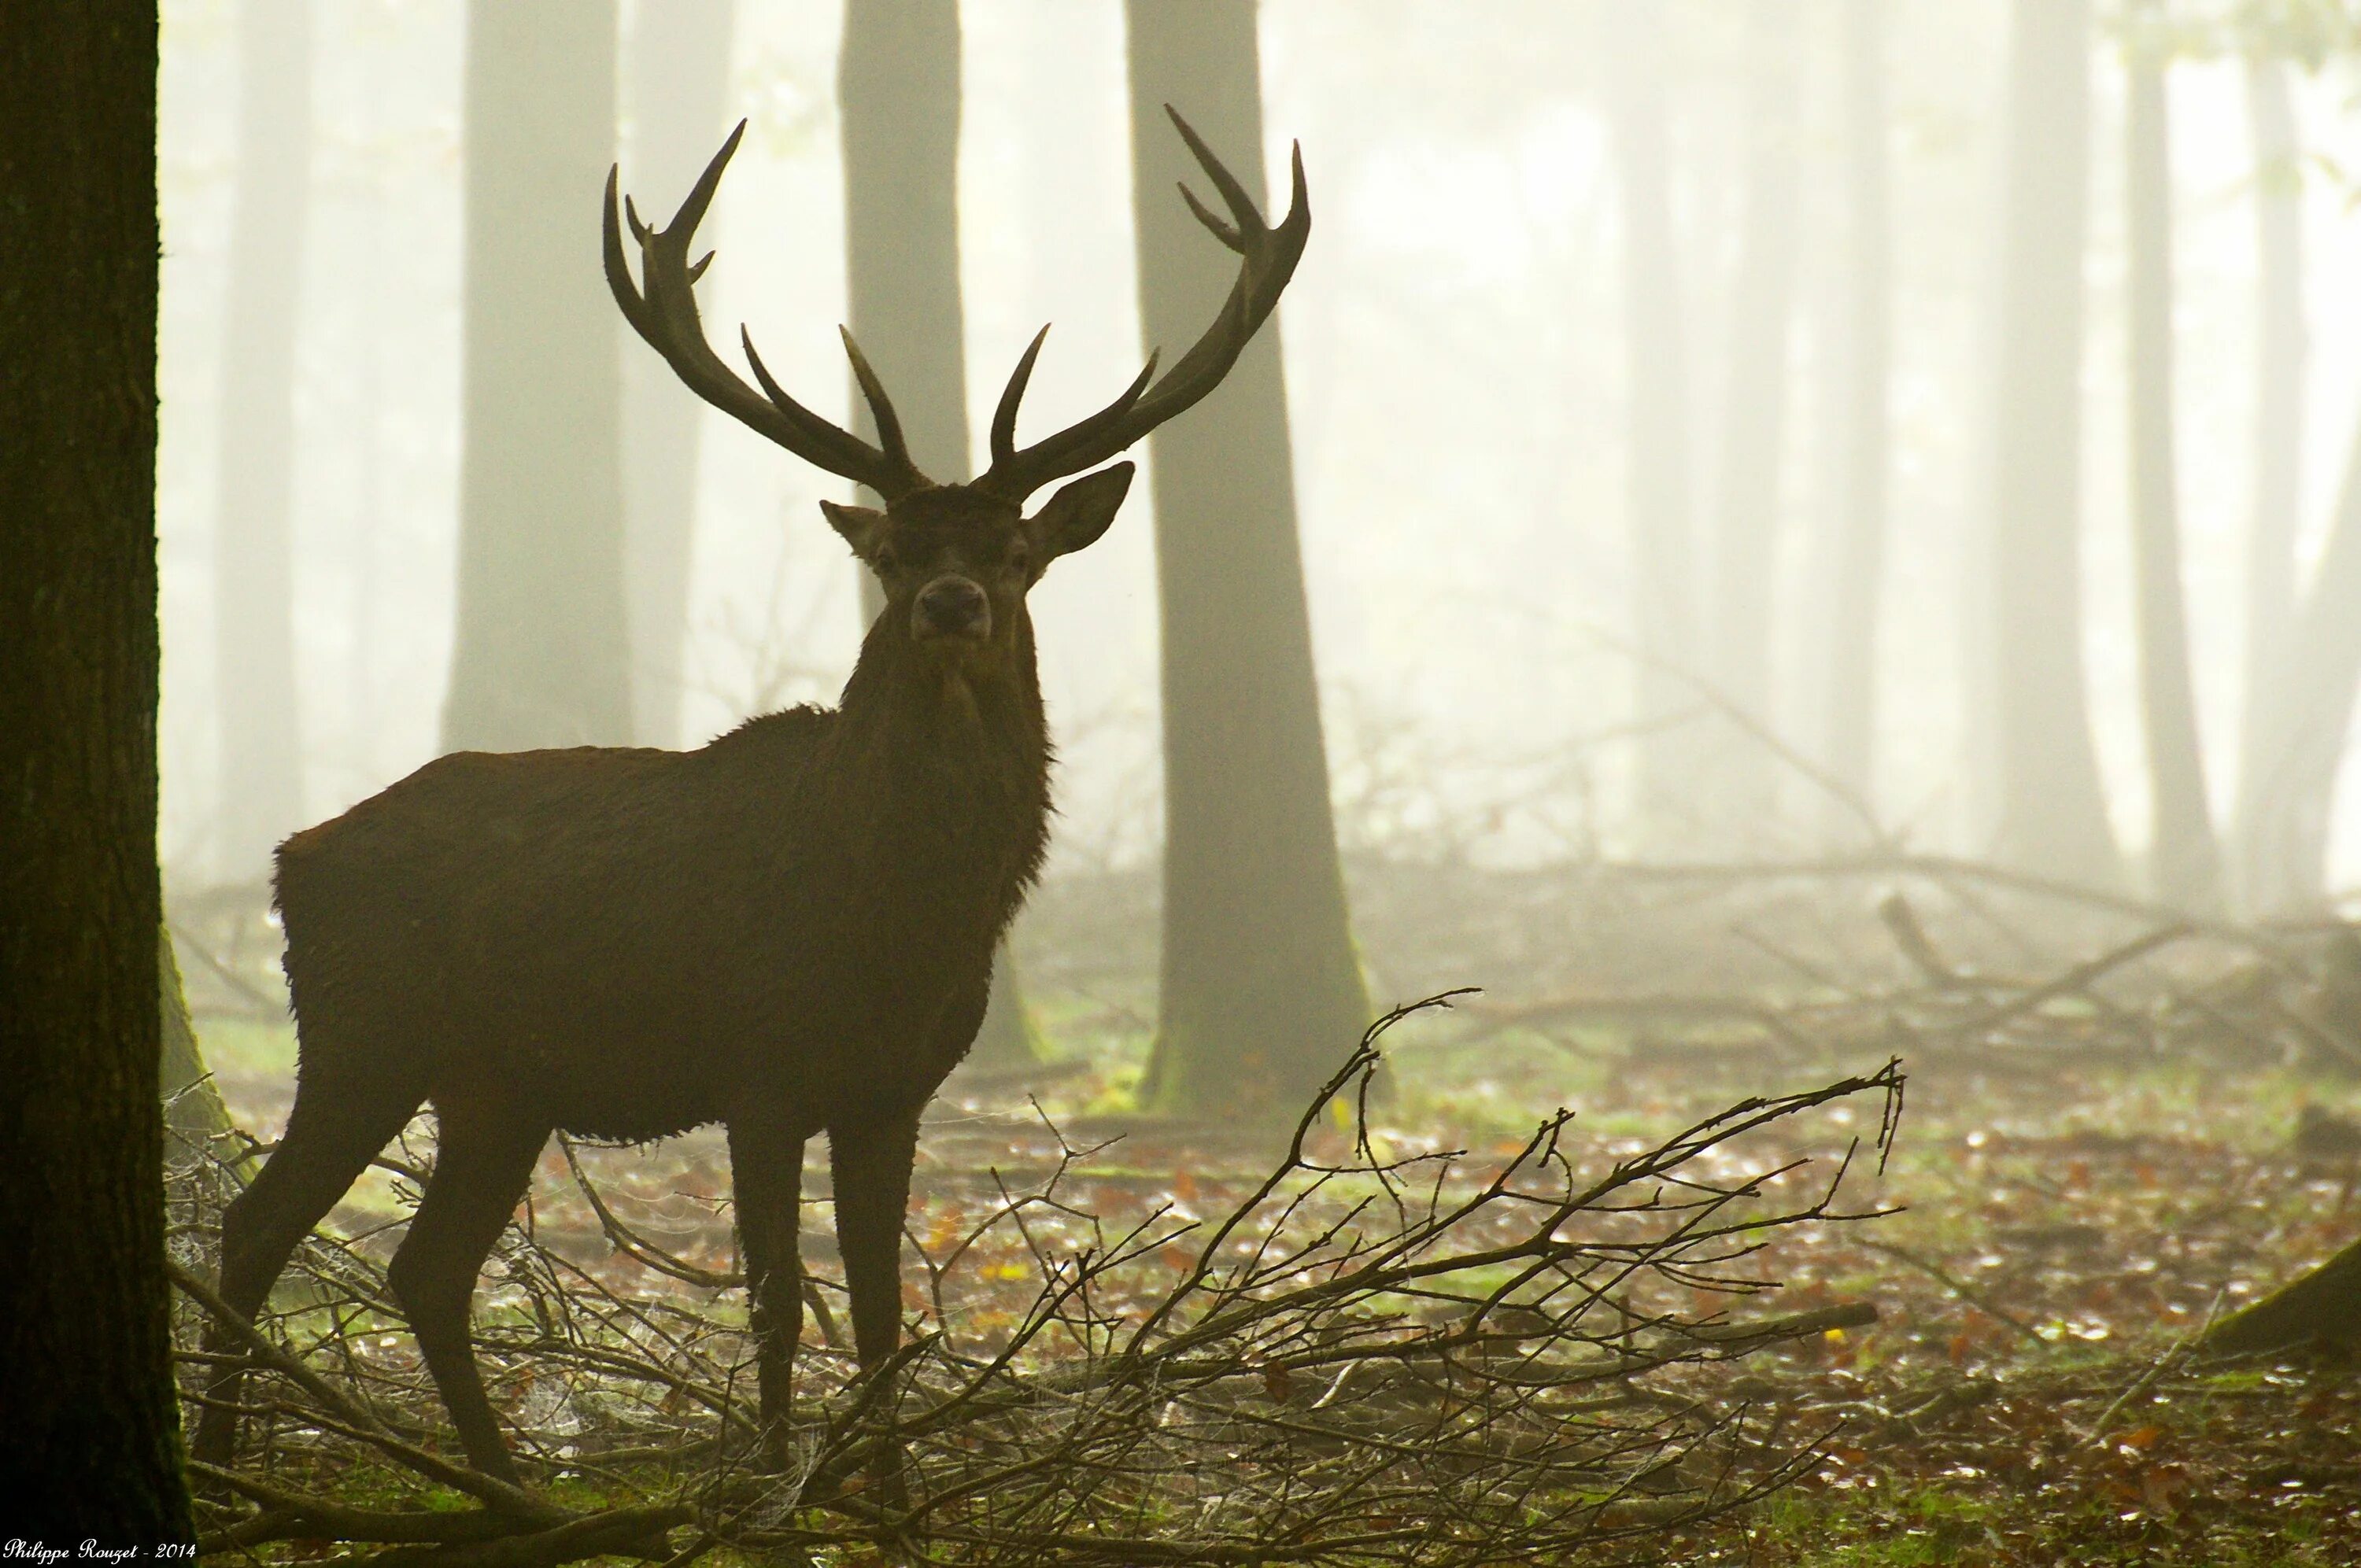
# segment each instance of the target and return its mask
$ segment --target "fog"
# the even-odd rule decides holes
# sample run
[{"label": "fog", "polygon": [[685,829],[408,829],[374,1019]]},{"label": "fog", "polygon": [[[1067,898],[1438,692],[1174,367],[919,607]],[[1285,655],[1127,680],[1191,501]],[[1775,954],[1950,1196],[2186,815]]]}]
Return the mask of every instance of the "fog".
[{"label": "fog", "polygon": [[[1692,696],[1673,715],[1643,712],[1627,431],[1627,319],[1610,91],[1631,71],[1631,30],[1602,5],[1268,1],[1260,20],[1267,159],[1301,144],[1316,219],[1309,253],[1279,313],[1310,607],[1341,838],[1348,852],[1439,844],[1501,862],[1651,852],[1785,856],[1861,845],[1804,768],[1778,761],[1769,810],[1732,813],[1709,787],[1649,806],[1681,825],[1664,839],[1642,831],[1631,729],[1673,723],[1702,771],[1759,765],[1766,746],[1719,713],[1707,647],[1662,649]],[[300,789],[280,832],[331,816],[434,756],[450,671],[461,442],[463,5],[341,0],[313,9],[307,205],[294,288],[291,486]],[[1876,641],[1873,800],[1879,818],[1914,849],[1983,855],[1995,834],[1986,681],[1994,345],[2020,327],[1997,319],[2008,15],[1999,0],[1894,0],[1884,7],[1894,284],[1887,551]],[[1785,406],[1769,490],[1746,501],[1765,535],[1765,729],[1805,763],[1823,755],[1823,647],[1843,463],[1835,369],[1861,300],[1848,263],[1837,4],[1664,5],[1670,187],[1697,604],[1708,620],[1751,153],[1760,143],[1765,72],[1794,71],[1792,280],[1774,382]],[[2237,801],[2258,381],[2257,201],[2265,189],[2300,189],[2306,331],[2299,563],[2319,554],[2361,403],[2361,306],[2349,289],[2361,243],[2345,165],[2359,152],[2348,64],[2290,72],[2303,164],[2258,178],[2241,60],[2197,39],[2169,71],[2180,514],[2195,693],[2215,819]],[[1083,0],[966,5],[959,192],[970,418],[979,445],[1005,371],[1041,322],[1055,322],[1025,413],[1028,432],[1076,419],[1126,383],[1139,362],[1121,9]],[[163,854],[175,886],[260,880],[264,867],[224,842],[215,575],[257,569],[225,552],[221,526],[224,422],[256,415],[222,403],[241,84],[236,5],[175,0],[164,28],[161,531],[166,632]],[[778,380],[824,415],[851,419],[835,324],[847,315],[834,5],[737,6],[724,112],[701,144],[742,115],[752,128],[703,235],[719,255],[702,291],[714,341],[745,321]],[[689,745],[784,702],[831,699],[859,645],[857,570],[814,504],[847,488],[703,410],[677,727],[644,739]],[[2136,855],[2149,835],[2128,518],[2124,58],[2109,17],[2093,40],[2078,541],[2090,717],[2115,835]],[[1054,867],[1150,862],[1159,846],[1153,507],[1143,485],[1105,542],[1060,566],[1035,597],[1047,694],[1063,756]],[[618,148],[626,184],[647,212],[669,211],[683,187],[642,173],[629,53],[643,20],[625,5]],[[2332,844],[2335,878],[2361,868],[2349,778]],[[576,192],[581,269],[597,268],[598,190]],[[651,357],[617,320],[624,360]]]},{"label": "fog", "polygon": [[[162,990],[174,1251],[222,1265],[179,1328],[200,1474],[262,1502],[211,1508],[216,1545],[365,1535],[530,1558],[917,1550],[963,1562],[1242,1561],[1561,1562],[1593,1545],[1686,1562],[1974,1561],[2361,1561],[2356,1186],[2361,1166],[2361,771],[2347,767],[2361,661],[2361,15],[2339,0],[166,0],[161,82]],[[335,1374],[270,1409],[255,1489],[235,1474],[248,1319]],[[445,1513],[453,1468],[406,1440],[452,1429],[480,1482],[512,1474],[605,1514]],[[390,1466],[433,1482],[435,1512],[372,1512]],[[2294,1376],[2209,1360],[2324,1349],[2341,1362]],[[1058,758],[1049,814],[1025,605]],[[1002,389],[1052,322],[1012,438]],[[370,1485],[369,1510],[306,1503],[339,1474]],[[336,1461],[379,1408],[406,1441]]]}]

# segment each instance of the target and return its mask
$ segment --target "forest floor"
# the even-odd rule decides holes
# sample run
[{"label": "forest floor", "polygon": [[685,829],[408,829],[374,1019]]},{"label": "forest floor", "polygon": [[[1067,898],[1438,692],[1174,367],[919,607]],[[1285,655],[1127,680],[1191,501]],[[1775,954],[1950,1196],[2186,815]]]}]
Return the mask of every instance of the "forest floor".
[{"label": "forest floor", "polygon": [[[2190,1354],[2202,1329],[2361,1235],[2361,1135],[2319,1136],[2361,1116],[2361,1082],[2298,1050],[2257,1049],[2251,1026],[2207,1041],[2161,1023],[2187,997],[2245,994],[2235,955],[2139,961],[2053,993],[2015,1018],[2005,1049],[1938,1049],[1908,1068],[1907,1115],[1882,1173],[1859,1161],[1847,1189],[1852,1207],[1898,1210],[1873,1221],[1781,1232],[1757,1261],[1780,1312],[1866,1300],[1879,1318],[1749,1359],[1737,1392],[1773,1400],[1826,1439],[1824,1464],[1770,1500],[1662,1543],[1656,1562],[1760,1565],[2361,1564],[2361,1374],[2336,1363],[2205,1365]],[[1550,956],[1492,963],[1496,991],[1466,1011],[1414,1017],[1388,1040],[1395,1096],[1377,1114],[1381,1133],[1405,1146],[1504,1152],[1554,1106],[1575,1108],[1576,1135],[1603,1157],[1635,1149],[1744,1095],[1797,1091],[1882,1063],[1884,1045],[1695,1021],[1657,1003],[1666,993],[1798,996],[1791,970],[1833,964],[1791,939],[1767,970],[1743,971],[1729,935],[1799,928],[1777,908],[1686,910],[1687,928],[1714,934],[1681,950],[1619,910],[1640,963],[1593,951],[1561,971],[1546,929],[1587,928],[1533,892],[1538,926],[1493,949]],[[1078,1172],[1090,1208],[1115,1220],[1165,1205],[1213,1212],[1260,1174],[1255,1150],[1217,1128],[1137,1124],[1120,1113],[1146,1055],[1152,1007],[1138,956],[1074,959],[1076,930],[1132,930],[1142,894],[1137,886],[1049,895],[1019,953],[1055,1064],[1033,1082],[957,1079],[924,1138],[912,1236],[948,1238],[999,1190],[1055,1159],[1045,1117],[1073,1145],[1120,1135]],[[686,1260],[728,1267],[727,1162],[717,1137],[700,1134],[648,1150],[590,1150],[583,1157],[620,1212]],[[291,1030],[218,1005],[199,1019],[208,1054],[236,1119],[268,1140],[291,1092]],[[533,1213],[544,1238],[575,1236],[586,1259],[606,1251],[556,1153],[543,1167]],[[1389,905],[1356,887],[1367,918],[1412,990],[1470,959],[1388,927]],[[2135,914],[2043,934],[2054,963],[2015,952],[2017,968],[2055,973],[2147,929]],[[1818,927],[1860,974],[1894,986],[1908,963],[1868,959],[1864,898],[1851,894]],[[1829,1165],[1877,1129],[1839,1106],[1792,1152]],[[394,1185],[380,1175],[358,1189],[334,1222],[352,1234],[390,1219]],[[1020,1296],[1038,1287],[1014,1249],[970,1260]],[[1573,983],[1649,1008],[1544,1005]],[[2098,1025],[2116,1012],[2142,1020],[2148,1048],[2129,1050]],[[807,1220],[814,1266],[833,1271],[825,1220]],[[1971,954],[1974,939],[1935,920],[1946,953]],[[1109,923],[1110,898],[1135,918]]]}]

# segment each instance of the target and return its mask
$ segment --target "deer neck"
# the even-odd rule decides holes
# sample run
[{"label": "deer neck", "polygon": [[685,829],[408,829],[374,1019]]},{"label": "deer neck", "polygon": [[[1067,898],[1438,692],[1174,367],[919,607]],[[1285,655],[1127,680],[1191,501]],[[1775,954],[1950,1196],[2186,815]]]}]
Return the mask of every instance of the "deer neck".
[{"label": "deer neck", "polygon": [[841,740],[873,808],[882,807],[895,831],[952,835],[994,861],[1012,855],[1030,871],[1048,815],[1049,748],[1031,630],[1020,610],[1009,647],[990,662],[949,659],[910,637],[906,618],[887,612],[873,625],[840,703]]}]

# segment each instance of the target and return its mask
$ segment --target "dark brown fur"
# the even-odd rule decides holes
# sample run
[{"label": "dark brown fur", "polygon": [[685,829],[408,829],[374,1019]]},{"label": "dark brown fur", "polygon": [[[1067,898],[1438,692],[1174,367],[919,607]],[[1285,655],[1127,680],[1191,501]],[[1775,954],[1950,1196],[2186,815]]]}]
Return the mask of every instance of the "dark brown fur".
[{"label": "dark brown fur", "polygon": [[[801,1313],[796,1226],[804,1143],[828,1132],[856,1345],[864,1365],[889,1355],[898,1337],[898,1246],[919,1111],[971,1044],[985,1008],[993,950],[1037,873],[1046,844],[1050,757],[1024,597],[1051,558],[1098,538],[1120,504],[1131,473],[1125,464],[1068,485],[1029,521],[1012,503],[961,487],[926,488],[881,513],[829,506],[829,519],[884,580],[889,597],[835,710],[804,707],[757,718],[693,752],[614,748],[446,756],[281,848],[277,888],[301,1043],[299,1090],[284,1142],[224,1219],[222,1295],[240,1313],[257,1312],[293,1248],[424,1102],[439,1118],[438,1164],[390,1275],[473,1464],[515,1476],[471,1358],[467,1308],[477,1277],[552,1130],[638,1141],[719,1121],[729,1127],[741,1245],[753,1298],[764,1422],[780,1433]],[[988,605],[988,628],[943,631],[925,595],[947,583]],[[236,1429],[219,1407],[207,1409],[194,1448],[199,1458],[226,1463]],[[214,1392],[235,1399],[234,1372]]]}]

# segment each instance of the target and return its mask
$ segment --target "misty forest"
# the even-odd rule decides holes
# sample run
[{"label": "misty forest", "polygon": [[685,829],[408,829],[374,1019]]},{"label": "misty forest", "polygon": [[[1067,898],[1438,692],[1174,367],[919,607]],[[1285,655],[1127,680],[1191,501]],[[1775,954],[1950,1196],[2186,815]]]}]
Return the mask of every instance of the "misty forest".
[{"label": "misty forest", "polygon": [[2312,0],[93,0],[0,16],[0,1031],[8,1067],[0,1201],[3,1539],[252,1563],[1231,1565],[2355,1563],[2361,1549],[2361,4]]}]

